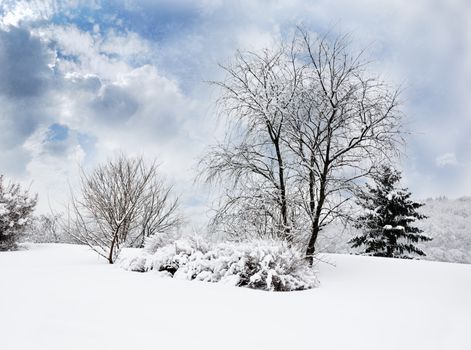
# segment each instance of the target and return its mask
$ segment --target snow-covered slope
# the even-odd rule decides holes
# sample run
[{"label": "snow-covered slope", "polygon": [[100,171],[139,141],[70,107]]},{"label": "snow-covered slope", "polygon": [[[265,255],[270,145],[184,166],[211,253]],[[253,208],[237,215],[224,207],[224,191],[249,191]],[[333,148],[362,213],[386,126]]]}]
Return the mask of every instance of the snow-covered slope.
[{"label": "snow-covered slope", "polygon": [[108,265],[82,246],[62,245],[35,245],[24,251],[0,253],[0,350],[27,349],[229,349],[428,349],[471,349],[471,265],[388,259],[340,255],[326,255],[322,257],[337,266],[322,263],[318,265],[321,287],[304,292],[272,293],[201,282],[192,282],[159,278],[152,272],[143,274],[125,271],[116,266]]}]

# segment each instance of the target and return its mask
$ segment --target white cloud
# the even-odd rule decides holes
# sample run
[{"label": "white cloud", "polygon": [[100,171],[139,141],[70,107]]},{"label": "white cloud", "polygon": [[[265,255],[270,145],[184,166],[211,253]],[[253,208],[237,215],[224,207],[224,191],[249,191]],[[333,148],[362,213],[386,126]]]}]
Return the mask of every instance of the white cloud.
[{"label": "white cloud", "polygon": [[435,161],[436,165],[440,167],[453,166],[458,165],[458,163],[457,158],[455,153],[446,153],[436,157]]},{"label": "white cloud", "polygon": [[0,28],[6,28],[9,26],[18,26],[21,21],[27,21],[36,20],[42,18],[47,18],[51,14],[51,10],[50,3],[46,2],[40,6],[36,6],[30,2],[21,0],[17,1],[13,1],[5,0],[0,6],[0,10],[2,10],[3,14],[0,19]]}]

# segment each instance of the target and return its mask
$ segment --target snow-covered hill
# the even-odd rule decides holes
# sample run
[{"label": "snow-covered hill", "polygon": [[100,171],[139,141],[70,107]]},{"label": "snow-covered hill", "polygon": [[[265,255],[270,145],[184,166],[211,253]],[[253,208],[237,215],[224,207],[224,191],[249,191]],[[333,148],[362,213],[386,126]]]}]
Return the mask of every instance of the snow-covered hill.
[{"label": "snow-covered hill", "polygon": [[116,266],[109,265],[82,246],[64,245],[32,245],[29,250],[0,253],[0,346],[1,350],[32,349],[113,349],[316,349],[428,349],[469,349],[471,343],[470,326],[471,304],[471,265],[401,260],[327,254],[322,257],[332,264],[318,263],[320,288],[302,292],[272,293],[201,282],[193,282],[159,278],[153,273],[138,273],[125,271]]}]

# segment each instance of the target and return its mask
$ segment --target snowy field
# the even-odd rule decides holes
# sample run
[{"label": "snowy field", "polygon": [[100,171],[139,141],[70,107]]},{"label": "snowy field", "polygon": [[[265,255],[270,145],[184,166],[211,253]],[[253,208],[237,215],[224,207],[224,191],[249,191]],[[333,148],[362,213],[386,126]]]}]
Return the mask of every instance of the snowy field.
[{"label": "snowy field", "polygon": [[159,278],[153,273],[140,273],[124,271],[117,265],[109,265],[82,246],[50,244],[46,245],[30,245],[29,250],[0,253],[0,350],[27,349],[229,349],[460,349],[471,349],[471,265],[389,259],[327,254],[322,258],[336,265],[320,263],[318,267],[321,284],[319,288],[302,292],[272,293],[215,284]]}]

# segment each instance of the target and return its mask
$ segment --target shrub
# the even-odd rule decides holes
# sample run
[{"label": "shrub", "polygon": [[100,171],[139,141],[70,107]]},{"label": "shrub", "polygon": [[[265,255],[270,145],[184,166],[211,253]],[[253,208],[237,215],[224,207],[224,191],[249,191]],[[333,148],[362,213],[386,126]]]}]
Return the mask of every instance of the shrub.
[{"label": "shrub", "polygon": [[165,275],[181,279],[223,283],[238,286],[271,291],[288,291],[309,289],[318,285],[314,272],[302,258],[302,254],[296,250],[279,241],[261,240],[252,241],[247,243],[217,243],[211,245],[204,241],[193,238],[180,238],[172,243],[158,247],[154,252],[148,251],[143,254],[125,259],[121,262],[123,267],[130,270],[143,272],[152,270],[161,272]]},{"label": "shrub", "polygon": [[0,175],[0,250],[8,250],[15,249],[19,238],[31,221],[31,217],[37,202],[37,196],[30,196],[29,191],[27,190],[23,190],[19,184],[11,183],[5,184],[3,180],[3,176]]}]

